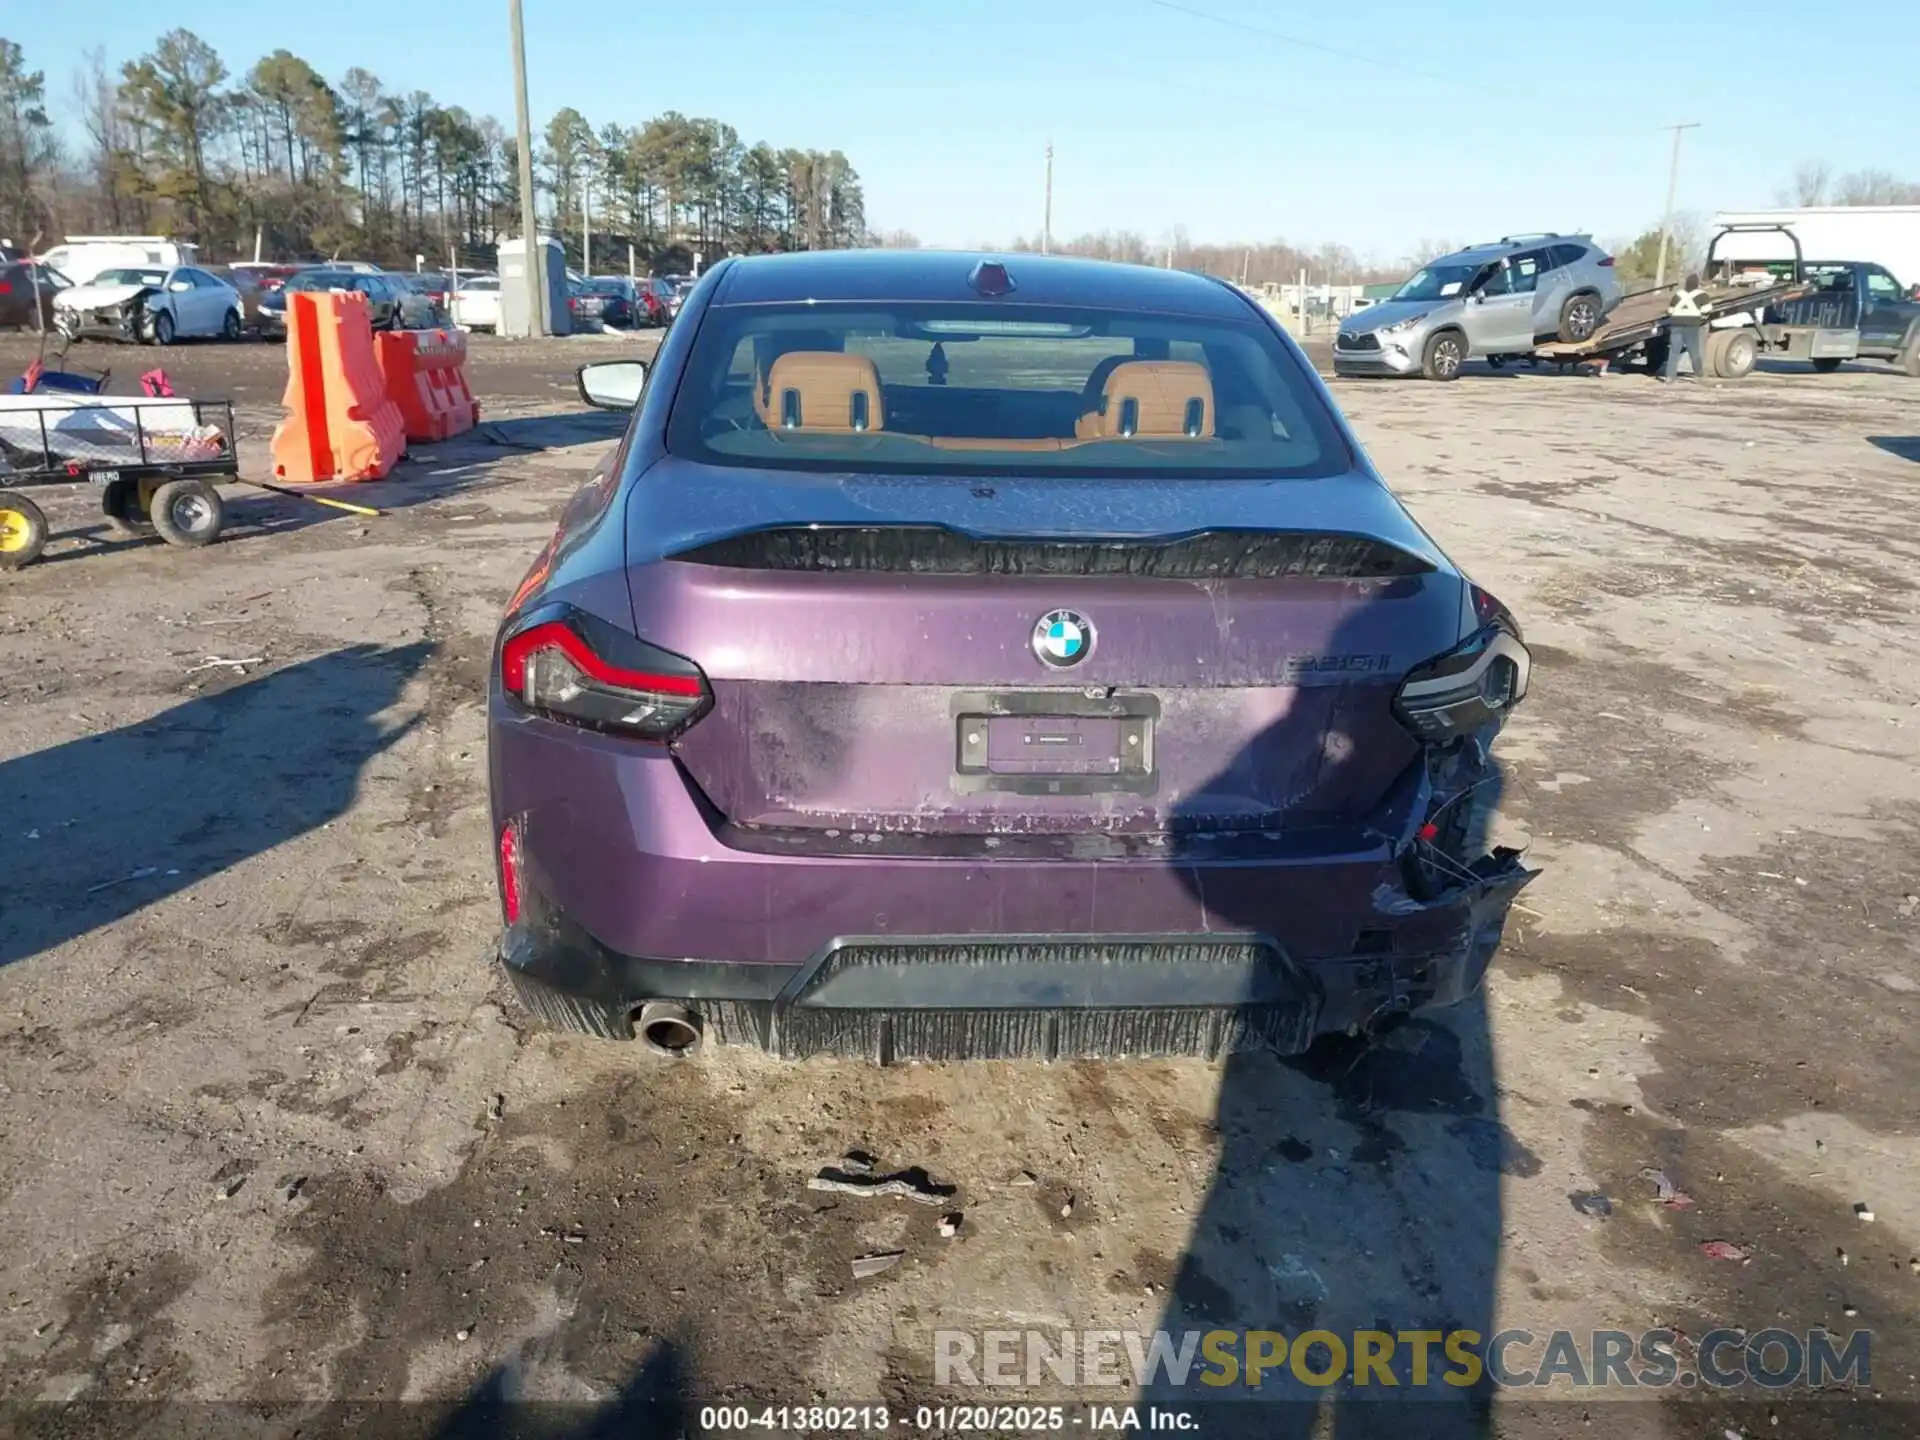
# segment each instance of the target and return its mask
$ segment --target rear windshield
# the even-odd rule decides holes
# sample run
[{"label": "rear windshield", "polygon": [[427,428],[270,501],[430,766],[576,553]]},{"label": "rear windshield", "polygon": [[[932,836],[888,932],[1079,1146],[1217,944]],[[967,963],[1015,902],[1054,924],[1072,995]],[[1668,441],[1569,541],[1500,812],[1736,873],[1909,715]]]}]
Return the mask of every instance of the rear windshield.
[{"label": "rear windshield", "polygon": [[1309,372],[1268,326],[1259,321],[1206,320],[1155,313],[969,303],[889,306],[808,304],[717,307],[706,312],[670,415],[666,447],[676,455],[724,466],[901,473],[1153,473],[1175,478],[1262,476],[1308,478],[1342,473],[1353,461]]},{"label": "rear windshield", "polygon": [[283,288],[294,291],[340,289],[351,288],[354,276],[344,272],[308,271],[299,273],[288,280]]}]

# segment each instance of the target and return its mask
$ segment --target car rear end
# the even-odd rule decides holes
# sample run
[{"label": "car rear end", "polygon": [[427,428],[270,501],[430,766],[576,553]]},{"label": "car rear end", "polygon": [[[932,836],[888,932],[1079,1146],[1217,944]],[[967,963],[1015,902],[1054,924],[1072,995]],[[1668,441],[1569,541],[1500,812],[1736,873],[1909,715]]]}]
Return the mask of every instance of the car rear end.
[{"label": "car rear end", "polygon": [[498,278],[493,276],[470,277],[454,292],[450,306],[450,315],[453,323],[468,330],[494,330],[499,327],[500,289]]},{"label": "car rear end", "polygon": [[570,310],[576,324],[602,325],[610,295],[591,281],[583,281],[571,286]]},{"label": "car rear end", "polygon": [[1482,808],[1493,775],[1483,747],[1525,690],[1528,660],[1510,616],[1460,576],[1367,469],[1297,349],[1251,307],[1196,280],[1125,302],[1130,283],[1024,260],[1020,270],[1061,286],[1060,304],[1012,303],[995,294],[878,306],[764,299],[750,267],[715,289],[691,339],[670,339],[615,470],[578,495],[503,624],[490,686],[491,784],[509,974],[529,1008],[562,1025],[671,1046],[699,1032],[796,1056],[824,1053],[891,1059],[1299,1051],[1316,1037],[1462,997],[1480,982],[1507,906],[1530,872],[1455,831]]}]

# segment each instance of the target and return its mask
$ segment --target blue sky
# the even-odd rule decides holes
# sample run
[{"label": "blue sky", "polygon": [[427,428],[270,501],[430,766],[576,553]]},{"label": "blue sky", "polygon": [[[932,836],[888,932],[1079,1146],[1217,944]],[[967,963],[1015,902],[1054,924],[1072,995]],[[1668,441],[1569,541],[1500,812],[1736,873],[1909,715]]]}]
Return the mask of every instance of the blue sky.
[{"label": "blue sky", "polygon": [[[874,227],[908,229],[928,243],[972,245],[1039,231],[1045,141],[1055,143],[1055,234],[1128,227],[1158,239],[1181,224],[1195,240],[1339,241],[1385,261],[1401,257],[1423,237],[1463,239],[1538,228],[1628,234],[1657,222],[1666,183],[1670,121],[1704,121],[1685,141],[1679,206],[1699,210],[1766,206],[1802,158],[1920,176],[1920,129],[1903,117],[1901,76],[1920,53],[1920,6],[1904,0],[1619,0],[1572,5],[1551,0],[1180,0],[736,0],[591,5],[524,0],[535,123],[570,103],[597,125],[675,110],[729,120],[747,140],[845,150],[862,175]],[[242,0],[198,0],[190,23],[238,73],[279,44],[301,53],[331,78],[360,63],[388,84],[512,121],[506,0],[450,7],[336,0],[316,12]],[[104,42],[113,63],[143,51],[175,11],[140,0],[18,4],[0,22],[62,102],[83,50]],[[1874,104],[1799,104],[1797,98],[1888,86]],[[1745,66],[1712,62],[1715,53],[1750,56]],[[1801,72],[1797,55],[1824,57]]]}]

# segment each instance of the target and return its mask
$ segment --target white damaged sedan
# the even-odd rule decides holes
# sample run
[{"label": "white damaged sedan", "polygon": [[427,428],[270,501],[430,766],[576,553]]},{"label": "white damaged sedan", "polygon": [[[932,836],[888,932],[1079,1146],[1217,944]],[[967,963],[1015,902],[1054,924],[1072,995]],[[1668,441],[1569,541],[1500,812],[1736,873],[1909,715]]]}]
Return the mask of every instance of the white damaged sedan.
[{"label": "white damaged sedan", "polygon": [[180,338],[203,336],[239,340],[244,332],[244,302],[239,291],[220,278],[194,266],[114,268],[98,274],[90,282],[59,292],[54,305],[56,329],[69,338],[104,338],[167,345]]}]

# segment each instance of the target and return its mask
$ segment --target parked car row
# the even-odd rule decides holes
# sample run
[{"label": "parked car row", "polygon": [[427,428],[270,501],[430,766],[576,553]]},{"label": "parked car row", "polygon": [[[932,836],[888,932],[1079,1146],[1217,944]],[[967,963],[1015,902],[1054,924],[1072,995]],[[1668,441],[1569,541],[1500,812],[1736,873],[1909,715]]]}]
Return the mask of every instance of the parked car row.
[{"label": "parked car row", "polygon": [[632,278],[631,277],[588,277],[570,280],[569,308],[575,320],[621,329],[668,326],[676,312],[678,288],[665,277]]},{"label": "parked car row", "polygon": [[[0,327],[35,328],[36,295],[40,324],[71,339],[110,339],[164,345],[185,338],[285,337],[288,293],[337,290],[365,294],[374,328],[400,330],[450,323],[468,330],[497,331],[500,325],[501,286],[498,275],[390,272],[364,261],[300,262],[236,262],[225,265],[151,263],[108,267],[79,282],[43,260],[0,262]],[[672,277],[580,277],[568,271],[568,305],[575,322],[614,328],[666,327],[678,312],[683,289]],[[92,243],[60,247],[69,255],[118,254],[128,246]]]},{"label": "parked car row", "polygon": [[337,290],[365,295],[368,302],[371,324],[376,330],[430,329],[440,312],[432,297],[410,284],[411,277],[393,273],[323,269],[303,271],[290,279],[279,289],[262,295],[259,307],[258,330],[265,337],[285,336],[287,297],[294,293]]},{"label": "parked car row", "polygon": [[[582,277],[569,272],[567,284],[569,313],[575,323],[618,329],[666,327],[679,309],[680,289],[667,277],[636,278],[617,276]],[[498,331],[501,321],[501,282],[496,274],[463,275],[446,303],[453,324],[471,331]]]}]

